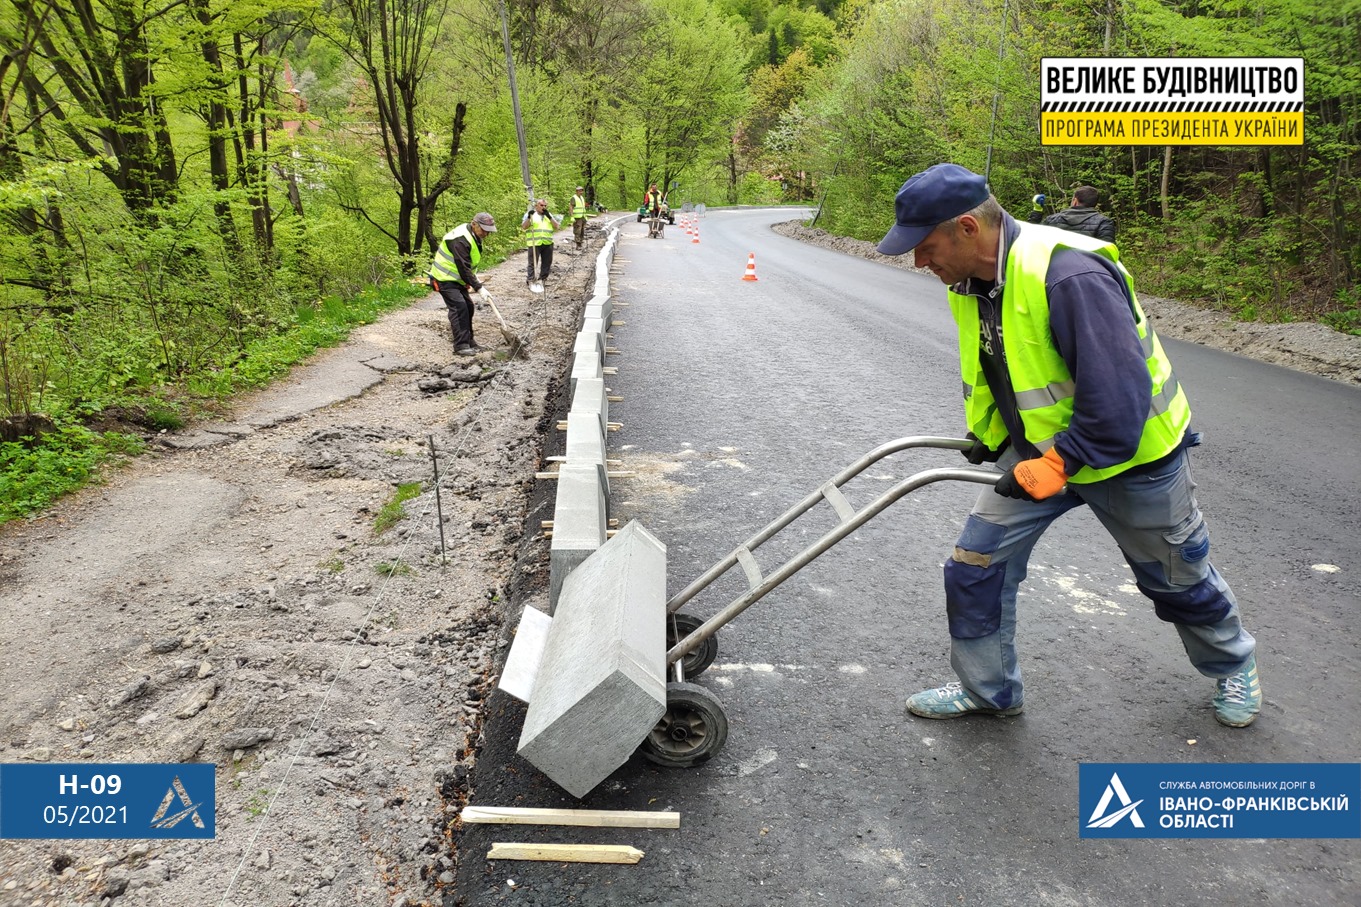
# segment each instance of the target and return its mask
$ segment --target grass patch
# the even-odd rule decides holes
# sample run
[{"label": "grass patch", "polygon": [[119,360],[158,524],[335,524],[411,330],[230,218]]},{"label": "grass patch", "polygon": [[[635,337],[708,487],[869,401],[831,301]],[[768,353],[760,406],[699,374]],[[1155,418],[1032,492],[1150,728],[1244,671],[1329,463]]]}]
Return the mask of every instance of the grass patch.
[{"label": "grass patch", "polygon": [[425,286],[397,280],[348,301],[334,298],[296,309],[292,323],[276,333],[248,344],[229,364],[206,365],[200,372],[183,375],[172,383],[147,383],[137,376],[126,376],[113,393],[81,401],[48,399],[43,415],[58,427],[35,438],[13,443],[0,443],[0,524],[36,512],[95,478],[100,467],[120,457],[139,454],[145,446],[136,435],[98,429],[92,426],[131,422],[153,432],[178,430],[186,425],[185,411],[193,412],[202,404],[208,406],[237,392],[266,385],[319,349],[341,343],[356,326],[373,322],[386,311],[400,307],[430,292]]},{"label": "grass patch", "polygon": [[374,524],[374,530],[376,534],[381,534],[406,517],[404,502],[416,497],[421,493],[421,484],[417,482],[399,484],[393,497],[378,511]]},{"label": "grass patch", "polygon": [[375,565],[375,571],[385,577],[405,576],[412,575],[415,571],[411,566],[399,560],[389,562],[380,562]]},{"label": "grass patch", "polygon": [[144,423],[149,429],[156,431],[175,431],[184,427],[186,423],[183,417],[175,405],[162,400],[152,400],[146,405]]},{"label": "grass patch", "polygon": [[45,508],[61,496],[81,487],[93,479],[102,465],[142,452],[143,442],[135,436],[114,432],[95,432],[78,424],[64,424],[29,443],[12,442],[0,444],[0,524]]},{"label": "grass patch", "polygon": [[188,389],[198,396],[222,398],[239,391],[264,386],[319,349],[333,346],[343,341],[355,327],[373,322],[383,313],[429,293],[428,288],[403,281],[395,281],[349,302],[333,297],[312,305],[299,306],[294,313],[293,325],[286,331],[254,341],[235,362],[214,371],[191,377],[187,383]]},{"label": "grass patch", "polygon": [[251,821],[256,818],[263,816],[267,813],[271,791],[267,789],[262,789],[250,797],[244,806],[244,810],[248,815],[247,821]]}]

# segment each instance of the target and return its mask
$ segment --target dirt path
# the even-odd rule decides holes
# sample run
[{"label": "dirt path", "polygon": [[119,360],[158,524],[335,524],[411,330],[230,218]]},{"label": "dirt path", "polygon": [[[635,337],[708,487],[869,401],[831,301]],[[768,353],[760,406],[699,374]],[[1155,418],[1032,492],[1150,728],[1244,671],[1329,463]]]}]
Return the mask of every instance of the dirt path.
[{"label": "dirt path", "polygon": [[[522,254],[489,273],[488,286],[509,322],[533,331],[528,356],[454,361],[443,304],[436,295],[365,328],[279,386],[240,403],[230,421],[160,438],[163,446],[34,521],[8,525],[0,535],[0,617],[6,630],[0,654],[0,762],[208,762],[218,764],[216,841],[0,841],[0,906],[435,905],[457,868],[445,832],[463,799],[480,728],[479,701],[490,690],[507,600],[532,600],[547,584],[547,553],[533,509],[553,502],[535,476],[553,432],[564,369],[604,236],[593,230],[579,255],[560,240],[546,300],[525,289]],[[407,516],[380,533],[375,522],[399,483],[421,482],[422,493],[404,505]],[[439,453],[447,566],[441,556],[428,436]],[[489,310],[475,316],[475,337],[486,347],[504,346]]]}]

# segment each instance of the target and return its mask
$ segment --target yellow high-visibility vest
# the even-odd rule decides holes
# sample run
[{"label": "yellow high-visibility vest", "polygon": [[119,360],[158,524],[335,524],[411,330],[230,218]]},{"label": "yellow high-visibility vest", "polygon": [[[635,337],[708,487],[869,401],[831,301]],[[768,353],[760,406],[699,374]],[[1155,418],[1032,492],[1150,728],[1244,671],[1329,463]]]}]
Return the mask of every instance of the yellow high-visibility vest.
[{"label": "yellow high-visibility vest", "polygon": [[431,265],[429,277],[438,281],[442,280],[461,284],[465,283],[459,275],[457,265],[449,249],[449,243],[457,237],[465,237],[469,240],[471,265],[475,269],[480,261],[480,247],[476,238],[472,233],[469,224],[465,223],[456,227],[444,236]]},{"label": "yellow high-visibility vest", "polygon": [[541,215],[536,211],[529,216],[530,226],[525,230],[527,246],[534,246],[551,245],[553,241],[552,237],[554,226],[552,218],[545,214]]},{"label": "yellow high-visibility vest", "polygon": [[[1136,326],[1149,372],[1152,400],[1136,454],[1122,463],[1098,469],[1085,466],[1068,479],[1075,484],[1097,482],[1167,455],[1180,444],[1191,418],[1189,403],[1172,370],[1171,364],[1135,296],[1132,277],[1120,263],[1116,245],[1052,228],[1024,226],[1007,254],[1002,312],[1002,335],[1006,351],[1006,362],[1026,440],[1042,452],[1052,448],[1054,436],[1066,429],[1072,417],[1075,383],[1064,361],[1052,342],[1045,280],[1052,255],[1058,248],[1069,247],[1099,254],[1114,262],[1127,284]],[[966,419],[969,430],[991,448],[997,449],[1008,434],[981,367],[978,350],[980,331],[977,297],[950,292],[947,297],[958,326]]]}]

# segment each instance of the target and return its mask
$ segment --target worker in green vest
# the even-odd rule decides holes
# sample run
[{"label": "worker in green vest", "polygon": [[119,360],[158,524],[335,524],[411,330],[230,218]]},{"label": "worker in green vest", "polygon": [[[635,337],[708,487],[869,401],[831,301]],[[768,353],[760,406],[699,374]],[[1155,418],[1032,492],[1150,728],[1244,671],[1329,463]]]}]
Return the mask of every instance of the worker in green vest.
[{"label": "worker in green vest", "polygon": [[440,293],[446,305],[456,356],[473,356],[485,349],[475,343],[472,330],[473,304],[468,290],[476,291],[484,301],[490,301],[490,295],[474,272],[480,261],[485,237],[497,230],[491,213],[479,212],[468,223],[460,224],[444,236],[433,259],[429,274],[432,287]]},{"label": "worker in green vest", "polygon": [[584,187],[579,185],[576,189],[567,215],[572,221],[574,243],[576,248],[580,249],[583,244],[588,213],[586,200],[584,196]]},{"label": "worker in green vest", "polygon": [[909,696],[906,708],[922,718],[952,718],[970,714],[1013,716],[1023,709],[1024,692],[1015,643],[1017,594],[1031,551],[1049,525],[1067,511],[1086,504],[1118,543],[1143,595],[1151,599],[1156,616],[1175,627],[1194,668],[1217,681],[1212,705],[1219,723],[1241,728],[1254,722],[1262,704],[1253,637],[1243,626],[1233,592],[1209,560],[1210,539],[1193,491],[1187,450],[1199,444],[1186,394],[1135,295],[1132,280],[1114,244],[1050,227],[1020,223],[1003,211],[981,176],[955,164],[938,164],[908,180],[895,197],[896,222],[877,248],[883,254],[899,255],[915,249],[915,264],[936,274],[950,288],[947,296],[958,330],[970,463],[996,462],[1003,475],[978,498],[944,570],[951,661],[959,680]]},{"label": "worker in green vest", "polygon": [[539,197],[527,212],[520,228],[525,232],[528,251],[527,282],[532,285],[536,279],[541,283],[547,279],[553,258],[553,233],[561,225],[561,218],[551,214],[548,209],[548,200]]}]

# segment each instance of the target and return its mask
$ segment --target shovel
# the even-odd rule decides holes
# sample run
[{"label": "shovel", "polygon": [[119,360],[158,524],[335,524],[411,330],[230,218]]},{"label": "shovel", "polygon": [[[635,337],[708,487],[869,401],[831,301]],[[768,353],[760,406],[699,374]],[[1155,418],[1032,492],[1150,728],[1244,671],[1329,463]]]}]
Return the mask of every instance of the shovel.
[{"label": "shovel", "polygon": [[510,347],[512,357],[528,345],[527,341],[518,331],[509,325],[500,312],[492,298],[488,296],[485,300],[492,310],[498,322],[501,334]]},{"label": "shovel", "polygon": [[[542,280],[531,279],[529,282],[529,289],[534,294],[541,295],[546,291]],[[530,246],[529,251],[531,267],[531,273],[538,271],[538,257],[537,246]]]}]

